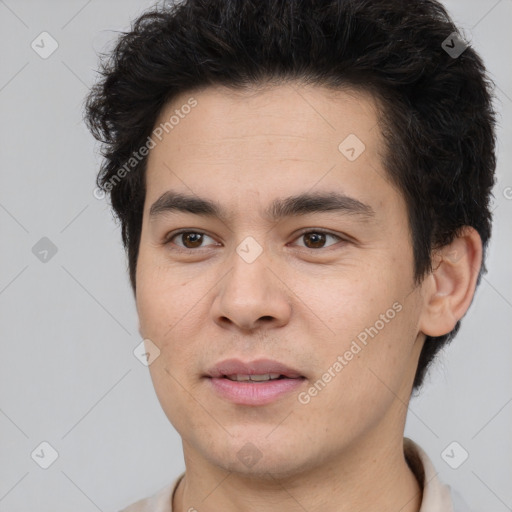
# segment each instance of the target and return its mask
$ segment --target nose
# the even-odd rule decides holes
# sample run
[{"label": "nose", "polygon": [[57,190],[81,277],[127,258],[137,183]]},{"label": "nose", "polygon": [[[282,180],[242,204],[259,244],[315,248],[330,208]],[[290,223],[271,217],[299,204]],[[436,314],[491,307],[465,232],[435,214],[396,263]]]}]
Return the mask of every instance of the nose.
[{"label": "nose", "polygon": [[215,322],[222,327],[227,328],[235,326],[239,330],[252,331],[262,328],[280,327],[289,322],[292,310],[291,303],[292,292],[280,276],[278,270],[272,267],[272,260],[265,250],[253,261],[234,251],[231,261],[231,268],[220,282],[217,295],[212,305],[212,314]]}]

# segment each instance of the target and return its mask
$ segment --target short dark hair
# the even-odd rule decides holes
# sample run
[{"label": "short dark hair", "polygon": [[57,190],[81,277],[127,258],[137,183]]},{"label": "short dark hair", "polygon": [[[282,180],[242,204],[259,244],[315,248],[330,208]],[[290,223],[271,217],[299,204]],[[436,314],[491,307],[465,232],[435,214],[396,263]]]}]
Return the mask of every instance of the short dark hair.
[{"label": "short dark hair", "polygon": [[[387,146],[383,161],[389,179],[401,192],[407,204],[417,284],[432,270],[432,251],[451,242],[466,225],[474,227],[480,235],[485,253],[491,230],[490,200],[495,168],[495,113],[492,106],[492,83],[478,54],[469,46],[457,57],[448,53],[442,45],[457,29],[442,5],[433,0],[188,0],[169,6],[156,6],[139,17],[128,32],[123,32],[101,66],[101,77],[86,99],[85,121],[96,139],[102,142],[103,163],[97,178],[97,187],[110,194],[111,204],[121,224],[123,243],[127,252],[132,290],[136,291],[135,277],[145,197],[145,174],[147,158],[143,158],[115,184],[113,180],[135,151],[145,144],[163,107],[179,94],[214,85],[243,89],[266,84],[293,81],[339,89],[346,88],[370,92],[379,106],[379,124]],[[412,389],[421,387],[427,369],[439,349],[453,338],[461,325],[458,321],[452,332],[440,337],[427,337],[421,353]],[[448,47],[460,46],[464,39],[449,39]],[[478,281],[486,268],[482,263]]]}]

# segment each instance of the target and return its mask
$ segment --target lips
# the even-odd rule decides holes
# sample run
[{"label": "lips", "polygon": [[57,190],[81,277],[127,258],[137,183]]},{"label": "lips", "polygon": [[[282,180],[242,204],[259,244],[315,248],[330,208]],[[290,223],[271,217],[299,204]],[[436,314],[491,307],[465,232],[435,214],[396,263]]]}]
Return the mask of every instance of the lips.
[{"label": "lips", "polygon": [[299,371],[284,364],[277,361],[266,359],[261,359],[245,362],[238,359],[227,359],[216,364],[207,371],[206,377],[215,378],[227,377],[234,378],[238,376],[251,376],[271,374],[273,378],[277,373],[280,378],[298,379],[304,377]]},{"label": "lips", "polygon": [[216,396],[238,406],[265,406],[282,399],[289,399],[305,385],[306,378],[297,370],[277,361],[262,359],[246,362],[236,359],[229,359],[220,362],[208,370],[206,377],[207,386]]}]

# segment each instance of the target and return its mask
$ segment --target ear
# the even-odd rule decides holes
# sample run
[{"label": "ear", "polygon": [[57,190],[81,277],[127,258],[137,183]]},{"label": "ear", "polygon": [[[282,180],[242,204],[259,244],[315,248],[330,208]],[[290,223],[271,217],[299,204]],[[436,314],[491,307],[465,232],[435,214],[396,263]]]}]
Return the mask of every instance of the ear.
[{"label": "ear", "polygon": [[445,246],[434,252],[432,265],[433,270],[422,283],[424,303],[424,307],[420,318],[420,331],[429,336],[435,337],[444,335],[450,332],[464,315],[469,307],[473,298],[482,261],[482,242],[478,233],[473,227],[465,226],[459,236],[455,238],[451,244]]}]

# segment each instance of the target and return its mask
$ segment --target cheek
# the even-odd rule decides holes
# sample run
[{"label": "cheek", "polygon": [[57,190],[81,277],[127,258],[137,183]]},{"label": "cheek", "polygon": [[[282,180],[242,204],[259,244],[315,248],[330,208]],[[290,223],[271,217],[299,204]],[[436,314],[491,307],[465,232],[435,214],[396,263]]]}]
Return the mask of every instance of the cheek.
[{"label": "cheek", "polygon": [[328,371],[341,355],[343,368],[337,375],[343,374],[343,386],[347,386],[354,394],[366,394],[378,381],[379,376],[392,387],[395,387],[410,363],[411,353],[417,333],[418,310],[413,294],[407,294],[410,290],[403,281],[392,275],[378,277],[366,272],[360,279],[354,275],[331,283],[324,282],[321,288],[304,288],[301,293],[308,294],[308,306],[322,319],[316,323],[325,326],[322,342],[316,344],[316,349],[322,356],[324,367],[317,371]]},{"label": "cheek", "polygon": [[[136,296],[137,310],[140,315],[147,316],[161,317],[161,310],[166,309],[168,314],[181,303],[174,301],[174,296],[182,290],[186,292],[186,288],[181,288],[180,284],[186,284],[178,282],[179,273],[169,265],[161,251],[157,249],[153,249],[143,236],[141,242],[141,246],[138,258],[136,272],[137,291]],[[173,307],[165,307],[166,304]]]},{"label": "cheek", "polygon": [[141,330],[141,334],[148,338],[158,340],[157,344],[161,344],[164,340],[166,330],[175,323],[174,316],[178,317],[181,302],[176,300],[175,294],[176,284],[171,282],[168,274],[163,267],[151,263],[147,256],[141,255],[138,262],[136,280],[137,278],[136,305]]},{"label": "cheek", "polygon": [[392,402],[398,395],[402,401],[398,400],[396,405],[407,401],[409,394],[408,383],[413,377],[417,363],[417,332],[418,312],[415,302],[409,297],[390,304],[386,302],[367,318],[367,323],[362,329],[356,328],[357,333],[351,339],[343,355],[345,360],[352,358],[344,368],[344,387],[349,391],[351,404],[357,409],[357,401],[377,409],[384,410],[383,406]]},{"label": "cheek", "polygon": [[325,328],[323,335],[328,335],[328,339],[335,343],[355,336],[371,323],[378,319],[378,315],[390,307],[393,302],[392,292],[384,287],[367,272],[360,272],[356,269],[344,270],[328,279],[324,279],[320,281],[313,279],[294,279],[294,292],[303,302],[304,311],[308,316],[313,315],[312,322],[319,325],[323,324]]},{"label": "cheek", "polygon": [[191,368],[197,365],[197,359],[202,350],[198,350],[196,341],[201,339],[199,334],[204,325],[207,312],[201,300],[206,291],[201,287],[201,280],[194,282],[179,276],[174,272],[163,266],[150,267],[141,265],[138,275],[136,303],[141,335],[151,340],[160,350],[160,357],[150,367],[151,372],[162,376],[163,383],[159,383],[159,388],[168,379],[168,375],[163,373],[164,367],[178,376],[182,374],[185,368]]}]

